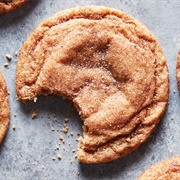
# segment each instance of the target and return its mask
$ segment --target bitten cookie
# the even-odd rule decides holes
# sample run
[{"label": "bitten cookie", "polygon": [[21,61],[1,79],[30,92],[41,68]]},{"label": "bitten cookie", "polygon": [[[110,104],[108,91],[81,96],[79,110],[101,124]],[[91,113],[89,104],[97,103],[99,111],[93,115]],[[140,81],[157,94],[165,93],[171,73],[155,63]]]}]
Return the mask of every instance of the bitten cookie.
[{"label": "bitten cookie", "polygon": [[2,73],[0,70],[0,145],[7,131],[9,123],[9,118],[10,114],[9,110],[8,95],[6,84]]},{"label": "bitten cookie", "polygon": [[19,100],[30,100],[39,95],[43,95],[56,94],[72,100],[84,122],[84,132],[83,136],[80,140],[78,148],[78,161],[86,163],[97,163],[111,161],[126,155],[134,150],[149,137],[158,124],[165,110],[168,99],[169,89],[168,71],[164,55],[160,46],[156,39],[146,27],[132,17],[121,11],[104,7],[91,6],[79,7],[63,11],[58,13],[41,23],[27,39],[21,49],[16,71],[16,89]]},{"label": "bitten cookie", "polygon": [[179,180],[180,178],[180,157],[178,156],[176,156],[164,161],[160,162],[146,170],[138,179],[139,180]]},{"label": "bitten cookie", "polygon": [[26,3],[28,0],[0,0],[0,14],[1,14],[14,10],[19,7]]}]

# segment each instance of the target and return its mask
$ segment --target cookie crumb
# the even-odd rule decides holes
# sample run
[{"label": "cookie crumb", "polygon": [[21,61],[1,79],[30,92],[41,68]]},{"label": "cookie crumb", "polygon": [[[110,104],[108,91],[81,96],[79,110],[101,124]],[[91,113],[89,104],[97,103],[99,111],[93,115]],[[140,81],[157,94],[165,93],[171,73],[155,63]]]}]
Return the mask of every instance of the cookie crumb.
[{"label": "cookie crumb", "polygon": [[9,67],[9,64],[8,63],[4,63],[4,67],[7,68]]},{"label": "cookie crumb", "polygon": [[51,129],[53,132],[55,130],[53,126]]},{"label": "cookie crumb", "polygon": [[31,116],[33,120],[35,118],[36,118],[38,114],[38,110],[34,110],[36,111],[33,111]]},{"label": "cookie crumb", "polygon": [[73,132],[70,132],[70,135],[73,136]]},{"label": "cookie crumb", "polygon": [[16,129],[16,126],[14,125],[13,124],[12,128],[15,132]]},{"label": "cookie crumb", "polygon": [[37,101],[37,97],[36,97],[33,99],[36,104]]},{"label": "cookie crumb", "polygon": [[77,152],[73,149],[72,152],[73,153]]},{"label": "cookie crumb", "polygon": [[63,142],[64,142],[64,138],[65,137],[61,136],[58,138]]},{"label": "cookie crumb", "polygon": [[59,160],[62,158],[60,154],[57,155],[57,156]]},{"label": "cookie crumb", "polygon": [[68,127],[64,127],[63,130],[64,133],[67,133],[68,131]]},{"label": "cookie crumb", "polygon": [[15,54],[15,56],[18,56],[19,55],[19,51],[16,51]]},{"label": "cookie crumb", "polygon": [[55,161],[57,159],[54,157],[52,157],[52,160]]},{"label": "cookie crumb", "polygon": [[10,61],[12,58],[13,57],[9,54],[6,54],[6,58]]},{"label": "cookie crumb", "polygon": [[64,121],[67,122],[69,121],[69,118],[64,118]]},{"label": "cookie crumb", "polygon": [[14,114],[13,112],[15,118],[17,115],[14,111]]}]

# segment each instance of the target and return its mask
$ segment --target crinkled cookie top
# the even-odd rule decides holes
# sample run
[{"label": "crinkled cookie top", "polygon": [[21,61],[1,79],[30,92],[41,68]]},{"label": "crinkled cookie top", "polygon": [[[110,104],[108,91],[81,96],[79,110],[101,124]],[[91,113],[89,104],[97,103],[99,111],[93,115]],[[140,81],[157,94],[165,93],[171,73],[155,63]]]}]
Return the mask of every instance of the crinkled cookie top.
[{"label": "crinkled cookie top", "polygon": [[16,87],[18,98],[22,100],[34,99],[38,95],[43,95],[56,94],[67,98],[73,101],[84,122],[84,133],[80,141],[78,149],[78,160],[87,163],[96,163],[110,161],[116,159],[125,155],[136,149],[141,143],[145,141],[155,128],[164,112],[168,100],[169,86],[167,65],[162,51],[156,39],[146,27],[133,18],[123,12],[105,7],[91,6],[86,7],[79,7],[63,11],[42,22],[27,39],[22,47],[18,61],[16,72]]}]

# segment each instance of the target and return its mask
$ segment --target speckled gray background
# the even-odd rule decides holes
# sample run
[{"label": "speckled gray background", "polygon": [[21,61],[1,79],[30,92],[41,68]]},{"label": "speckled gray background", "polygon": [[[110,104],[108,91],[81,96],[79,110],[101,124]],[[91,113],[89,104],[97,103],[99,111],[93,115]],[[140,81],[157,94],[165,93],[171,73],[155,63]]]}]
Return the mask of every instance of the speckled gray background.
[{"label": "speckled gray background", "polygon": [[[95,179],[111,179],[134,180],[147,168],[159,161],[166,159],[175,155],[180,155],[180,100],[176,85],[175,68],[178,49],[180,46],[180,1],[176,0],[61,0],[57,1],[49,0],[30,0],[27,4],[20,8],[12,12],[6,14],[0,15],[0,68],[3,72],[7,83],[8,89],[11,93],[9,97],[10,102],[11,114],[10,124],[8,132],[3,142],[0,146],[0,180],[44,180],[85,179],[90,180]],[[72,150],[77,148],[76,132],[81,130],[81,122],[77,112],[73,110],[70,102],[59,97],[52,98],[42,97],[38,99],[37,103],[29,102],[25,104],[16,101],[15,84],[15,71],[17,58],[14,53],[19,50],[26,38],[41,21],[61,10],[77,6],[91,4],[108,6],[122,10],[133,16],[147,26],[158,39],[162,47],[166,57],[169,69],[170,81],[170,92],[169,103],[164,117],[156,130],[147,141],[131,154],[116,161],[102,164],[93,165],[89,165],[78,163]],[[67,123],[70,131],[66,135],[58,130],[62,129],[65,116],[71,120]],[[12,59],[9,63],[9,69],[4,68],[4,63],[8,62],[6,58],[7,53],[12,54]],[[31,119],[32,109],[39,110],[37,119]],[[64,136],[65,141],[64,145],[59,139],[60,134]],[[57,154],[61,154],[62,160],[57,159]],[[59,150],[55,150],[56,146],[60,143]],[[16,126],[16,130],[11,129],[14,124]],[[68,136],[70,132],[73,132],[73,136]],[[56,113],[56,117],[53,117],[53,113]],[[55,162],[51,158],[56,157]],[[50,119],[46,118],[49,113]],[[55,131],[50,130],[53,126]],[[15,118],[14,113],[17,114]]]}]

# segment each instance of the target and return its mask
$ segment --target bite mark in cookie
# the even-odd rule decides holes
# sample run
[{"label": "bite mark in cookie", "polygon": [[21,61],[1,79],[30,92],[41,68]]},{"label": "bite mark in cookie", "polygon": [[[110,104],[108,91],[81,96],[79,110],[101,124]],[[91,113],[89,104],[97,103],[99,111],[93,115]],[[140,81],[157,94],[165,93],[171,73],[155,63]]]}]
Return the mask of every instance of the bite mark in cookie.
[{"label": "bite mark in cookie", "polygon": [[16,72],[16,87],[18,98],[22,100],[34,99],[38,95],[43,95],[56,94],[68,98],[73,101],[84,122],[84,134],[80,141],[78,149],[78,160],[87,163],[96,163],[110,161],[126,155],[137,148],[141,143],[145,141],[156,127],[165,110],[168,98],[169,88],[168,74],[167,65],[162,51],[156,39],[146,27],[133,18],[120,11],[104,7],[90,6],[86,7],[80,7],[63,11],[55,15],[41,23],[28,38],[22,47],[18,61]]}]

